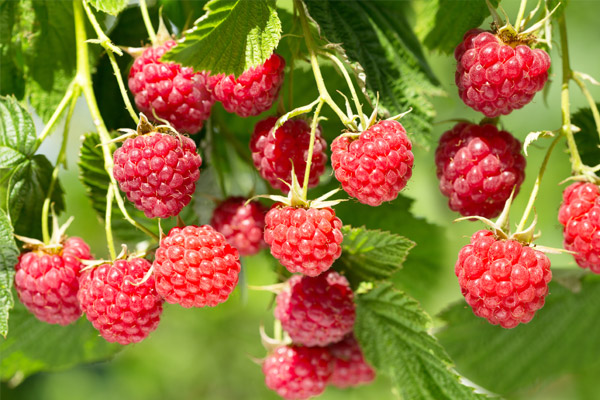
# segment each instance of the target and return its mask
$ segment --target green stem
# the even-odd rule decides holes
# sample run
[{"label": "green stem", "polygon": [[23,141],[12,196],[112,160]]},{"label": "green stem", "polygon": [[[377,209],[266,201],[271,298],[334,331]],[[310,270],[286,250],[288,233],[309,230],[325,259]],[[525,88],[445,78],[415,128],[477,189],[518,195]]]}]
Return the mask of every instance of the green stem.
[{"label": "green stem", "polygon": [[585,85],[578,72],[573,72],[572,79],[576,82],[589,104],[595,123],[597,131],[600,137],[600,113],[596,104],[591,94]]},{"label": "green stem", "polygon": [[298,13],[301,23],[306,45],[309,53],[312,69],[320,96],[332,109],[338,116],[342,123],[353,130],[357,130],[356,124],[346,116],[333,100],[328,92],[323,80],[316,53],[316,47],[311,34],[304,5],[300,0],[294,0],[297,5]]},{"label": "green stem", "polygon": [[116,260],[116,253],[114,245],[111,220],[112,222],[112,204],[114,196],[114,189],[112,185],[109,185],[107,190],[106,201],[105,224],[105,228],[107,243],[108,248],[111,260]]},{"label": "green stem", "polygon": [[42,233],[44,244],[48,245],[50,242],[50,235],[48,227],[48,215],[50,207],[52,195],[56,184],[61,164],[63,164],[66,158],[66,152],[68,141],[68,135],[70,127],[70,123],[74,110],[77,99],[79,96],[79,87],[75,87],[69,106],[69,110],[67,114],[63,131],[62,143],[56,160],[56,164],[53,170],[50,183],[47,194],[42,207]]},{"label": "green stem", "polygon": [[515,31],[520,32],[521,30],[521,23],[524,16],[525,11],[527,2],[527,0],[521,0],[519,9],[516,21],[515,20]]},{"label": "green stem", "polygon": [[318,125],[319,115],[325,100],[321,98],[315,110],[312,121],[311,126],[310,139],[305,172],[303,184],[303,190],[302,195],[303,200],[307,200],[308,188],[309,180],[314,148],[314,144],[316,139],[316,130]]},{"label": "green stem", "polygon": [[344,77],[350,90],[353,101],[357,110],[358,115],[362,125],[363,129],[367,129],[367,123],[364,115],[362,111],[362,107],[353,83],[351,78],[346,69],[344,65],[335,55],[325,52],[321,54],[324,54],[332,60],[337,66]]},{"label": "green stem", "polygon": [[46,138],[53,130],[60,117],[73,97],[77,85],[74,79],[69,85],[65,94],[48,122],[45,126],[42,132],[38,138],[37,137],[36,151]]},{"label": "green stem", "polygon": [[562,73],[561,100],[562,122],[561,133],[566,136],[572,164],[572,172],[577,175],[581,173],[583,168],[583,164],[574,139],[571,125],[569,87],[569,82],[573,75],[570,67],[567,35],[565,17],[564,12],[558,20],[560,35],[562,58]]},{"label": "green stem", "polygon": [[546,153],[545,157],[539,171],[531,193],[525,210],[517,228],[517,232],[521,232],[524,228],[530,213],[532,211],[539,189],[540,185],[552,152],[558,142],[562,137],[561,135],[557,135],[555,139],[552,142]]},{"label": "green stem", "polygon": [[153,46],[157,46],[158,42],[156,34],[151,22],[147,7],[146,0],[139,0],[142,17],[148,34],[151,42]]}]

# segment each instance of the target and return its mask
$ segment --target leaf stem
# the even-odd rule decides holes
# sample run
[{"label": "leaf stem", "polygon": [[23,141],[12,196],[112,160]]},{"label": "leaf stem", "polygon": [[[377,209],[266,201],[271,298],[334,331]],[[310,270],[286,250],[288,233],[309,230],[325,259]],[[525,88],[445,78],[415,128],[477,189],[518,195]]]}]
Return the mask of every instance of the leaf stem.
[{"label": "leaf stem", "polygon": [[587,88],[580,75],[578,72],[572,72],[572,79],[576,82],[589,104],[595,123],[597,131],[600,137],[600,114],[597,106],[591,94]]},{"label": "leaf stem", "polygon": [[140,8],[143,20],[148,34],[151,42],[153,46],[157,46],[158,44],[156,33],[152,25],[148,11],[147,7],[146,0],[139,0]]},{"label": "leaf stem", "polygon": [[106,201],[105,224],[105,228],[107,243],[108,248],[111,260],[116,260],[116,254],[112,231],[112,204],[114,196],[114,187],[111,185],[109,185],[107,190]]},{"label": "leaf stem", "polygon": [[310,139],[309,146],[306,163],[306,166],[303,184],[302,198],[305,200],[307,199],[309,179],[310,175],[310,170],[312,162],[314,148],[314,144],[316,139],[316,130],[318,125],[319,117],[320,112],[324,103],[325,103],[325,99],[321,98],[316,107],[311,125]]},{"label": "leaf stem", "polygon": [[36,145],[34,153],[53,130],[60,117],[73,97],[74,95],[77,84],[75,78],[69,85],[65,94],[40,135],[37,139]]}]

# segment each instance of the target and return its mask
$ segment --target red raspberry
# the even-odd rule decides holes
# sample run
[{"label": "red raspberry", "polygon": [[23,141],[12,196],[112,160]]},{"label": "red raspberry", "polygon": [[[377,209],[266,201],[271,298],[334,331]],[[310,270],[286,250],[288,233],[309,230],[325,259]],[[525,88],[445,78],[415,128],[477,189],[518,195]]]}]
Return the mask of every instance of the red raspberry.
[{"label": "red raspberry", "polygon": [[194,73],[193,69],[169,62],[161,62],[160,59],[165,53],[176,45],[176,41],[170,40],[160,46],[146,49],[134,62],[130,70],[128,82],[129,88],[135,97],[135,102],[139,110],[145,114],[149,119],[155,120],[154,115],[169,122],[178,132],[194,134],[199,131],[210,114],[211,108],[215,101],[207,87],[208,75],[204,72]]},{"label": "red raspberry", "polygon": [[578,265],[583,268],[588,268],[596,274],[600,274],[600,191],[597,185],[590,183],[577,182],[572,184],[566,188],[563,194],[563,202],[560,207],[558,217],[559,221],[564,227],[563,233],[564,237],[564,245],[565,249],[575,252],[574,256]]},{"label": "red raspberry", "polygon": [[218,231],[223,234],[229,243],[231,245],[237,249],[240,255],[245,256],[256,254],[261,248],[266,247],[263,238],[263,234],[265,223],[265,216],[268,210],[264,205],[257,201],[251,201],[246,204],[247,199],[242,197],[230,197],[218,205],[213,214],[210,224]]},{"label": "red raspberry", "polygon": [[451,130],[447,131],[441,136],[437,150],[435,160],[437,168],[437,176],[440,180],[440,190],[449,200],[449,207],[465,216],[471,216],[476,215],[488,218],[493,218],[500,214],[506,201],[510,196],[512,190],[516,185],[515,196],[524,180],[525,159],[521,154],[521,143],[509,133],[505,131],[499,131],[492,125],[486,125],[482,126],[468,123],[458,123]]},{"label": "red raspberry", "polygon": [[329,382],[336,387],[343,388],[365,384],[372,382],[375,377],[375,371],[365,360],[361,348],[353,335],[349,335],[341,342],[330,345],[328,349],[335,359],[334,371]]},{"label": "red raspberry", "polygon": [[154,132],[149,134],[126,139],[122,146],[114,152],[114,177],[119,183],[121,189],[127,196],[129,200],[149,218],[166,218],[177,215],[190,201],[195,189],[195,183],[199,177],[202,159],[196,152],[196,146],[191,138]]},{"label": "red raspberry", "polygon": [[210,78],[209,85],[213,87],[213,94],[216,99],[222,103],[224,108],[229,112],[235,113],[242,117],[256,116],[270,108],[277,98],[280,89],[283,83],[284,75],[285,60],[279,55],[274,53],[265,63],[244,72],[236,79],[234,75],[225,76],[221,74]]},{"label": "red raspberry", "polygon": [[538,309],[542,308],[548,291],[548,284],[552,277],[549,259],[545,254],[528,246],[523,246],[517,241],[496,239],[491,231],[481,230],[471,236],[471,243],[462,248],[455,266],[455,273],[458,278],[462,293],[475,314],[486,319],[492,324],[499,324],[505,328],[514,328],[520,323],[528,323]]},{"label": "red raspberry", "polygon": [[[310,141],[310,125],[302,119],[289,120],[273,134],[272,130],[278,117],[270,117],[257,123],[251,138],[250,147],[254,164],[263,178],[267,180],[273,187],[287,193],[290,189],[281,179],[291,184],[292,165],[301,185],[304,179]],[[327,145],[325,141],[321,136],[321,127],[317,127],[309,180],[309,187],[317,186],[319,182],[319,177],[323,174],[327,160],[325,149]]]},{"label": "red raspberry", "polygon": [[291,277],[288,282],[289,286],[276,297],[277,305],[274,312],[276,318],[280,320],[283,328],[289,335],[294,343],[309,346],[325,346],[342,340],[353,328],[356,316],[352,290],[346,278],[333,271],[328,271],[316,277],[301,276],[297,275]]},{"label": "red raspberry", "polygon": [[123,345],[140,342],[157,328],[162,310],[162,300],[156,292],[154,277],[150,276],[144,283],[140,284],[151,267],[150,263],[142,258],[134,258],[127,260],[117,260],[112,264],[105,264],[87,271],[81,276],[81,285],[78,296],[82,308],[88,319],[106,340],[110,342],[117,342]]},{"label": "red raspberry", "polygon": [[377,123],[361,133],[357,139],[345,136],[339,136],[333,141],[331,146],[332,154],[331,159],[336,178],[340,181],[344,190],[351,196],[356,198],[362,203],[377,207],[383,202],[394,200],[401,189],[405,187],[412,174],[412,170],[414,158],[411,150],[412,146],[403,126],[397,121],[384,120]]},{"label": "red raspberry", "polygon": [[514,43],[505,43],[497,36],[490,32],[479,29],[472,29],[465,34],[462,42],[455,50],[455,58],[458,62],[455,78],[461,99],[470,107],[481,112],[490,118],[509,114],[512,110],[521,108],[532,100],[535,94],[543,88],[548,78],[548,72],[550,65],[550,57],[544,50],[531,48],[521,44],[514,47]]},{"label": "red raspberry", "polygon": [[210,226],[195,226],[191,225],[183,228],[175,227],[162,240],[160,246],[156,252],[154,264],[157,291],[167,302],[180,305],[187,308],[194,307],[215,306],[226,301],[237,284],[240,270],[240,264],[237,250],[227,243],[225,237]]},{"label": "red raspberry", "polygon": [[309,208],[282,207],[275,205],[267,214],[265,218],[265,224],[264,241],[270,246],[271,254],[292,273],[299,272],[308,276],[314,277],[329,269],[333,263],[341,254],[341,245],[343,238],[341,220],[335,216],[334,210],[328,207],[319,209]]},{"label": "red raspberry", "polygon": [[61,250],[56,251],[42,248],[22,254],[16,266],[15,287],[19,298],[23,305],[40,320],[52,324],[68,325],[78,319],[82,314],[77,297],[77,292],[79,288],[79,276],[82,265],[80,259],[91,259],[89,246],[81,239],[77,237],[71,237],[64,242]]},{"label": "red raspberry", "polygon": [[292,400],[301,400],[322,394],[333,371],[334,359],[326,348],[293,346],[280,346],[264,360],[262,368],[265,378],[266,386],[270,389],[276,391],[278,395],[285,399]]}]

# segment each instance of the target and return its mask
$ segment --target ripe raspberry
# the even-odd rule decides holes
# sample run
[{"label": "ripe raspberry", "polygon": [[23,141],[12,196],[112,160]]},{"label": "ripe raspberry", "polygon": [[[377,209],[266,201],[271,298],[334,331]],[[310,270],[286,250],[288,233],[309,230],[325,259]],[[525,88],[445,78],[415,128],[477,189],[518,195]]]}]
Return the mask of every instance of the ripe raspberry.
[{"label": "ripe raspberry", "polygon": [[293,346],[280,346],[264,360],[262,368],[265,378],[266,387],[275,391],[283,398],[289,400],[301,400],[322,394],[333,371],[334,359],[326,348]]},{"label": "ripe raspberry", "polygon": [[532,49],[525,45],[520,44],[514,47],[514,43],[505,43],[497,36],[489,32],[478,29],[472,29],[465,34],[462,42],[455,50],[455,58],[458,62],[455,78],[461,99],[470,107],[481,112],[490,118],[509,114],[512,110],[521,108],[532,100],[535,94],[543,88],[548,78],[548,70],[550,66],[550,57],[543,49]]},{"label": "ripe raspberry", "polygon": [[333,385],[340,388],[344,388],[352,386],[356,386],[369,383],[375,379],[375,371],[365,360],[361,348],[353,335],[349,335],[341,342],[330,345],[328,349],[335,359],[334,371],[329,382]]},{"label": "ripe raspberry", "polygon": [[274,53],[265,63],[244,72],[236,79],[234,75],[225,76],[221,74],[209,78],[209,87],[212,87],[213,94],[216,100],[222,102],[223,106],[228,112],[235,113],[242,117],[256,116],[270,108],[277,98],[280,89],[283,84],[285,61],[282,57]]},{"label": "ripe raspberry", "polygon": [[201,129],[205,120],[209,117],[211,108],[215,101],[207,86],[208,75],[204,72],[194,73],[192,68],[169,62],[161,62],[160,59],[165,53],[176,45],[176,41],[170,40],[160,46],[146,49],[134,62],[130,70],[128,82],[129,88],[135,97],[135,102],[138,108],[142,112],[150,119],[154,119],[154,112],[158,118],[166,120],[179,132],[194,134]]},{"label": "ripe raspberry", "polygon": [[240,264],[237,250],[227,243],[225,237],[210,226],[206,225],[200,227],[191,225],[183,228],[175,227],[162,240],[160,246],[156,252],[154,264],[157,291],[166,301],[172,304],[179,304],[185,308],[196,307],[212,306],[225,302],[237,284],[240,270]]},{"label": "ripe raspberry", "polygon": [[444,133],[440,139],[435,159],[440,190],[449,200],[449,207],[465,216],[471,216],[475,215],[492,218],[500,214],[506,201],[510,196],[512,190],[516,185],[515,196],[524,180],[525,158],[520,154],[521,143],[506,131],[499,131],[492,125],[481,126],[468,123],[459,123],[450,130]]},{"label": "ripe raspberry", "polygon": [[119,183],[121,189],[127,196],[129,200],[149,218],[166,218],[177,215],[190,201],[195,189],[195,183],[199,177],[202,159],[196,152],[196,145],[191,139],[184,136],[173,136],[166,134],[155,132],[148,134],[126,139],[122,146],[114,152],[114,177]]},{"label": "ripe raspberry", "polygon": [[51,324],[67,325],[77,320],[82,314],[77,297],[77,292],[79,288],[79,277],[82,259],[91,259],[89,246],[81,239],[77,237],[71,237],[64,242],[61,250],[57,251],[42,248],[22,254],[16,266],[15,287],[19,298],[23,305],[41,321]]},{"label": "ripe raspberry", "polygon": [[247,198],[239,197],[230,197],[220,204],[215,209],[210,223],[216,230],[223,234],[229,243],[231,245],[237,249],[240,255],[245,256],[256,254],[261,248],[266,247],[263,238],[263,234],[265,223],[265,216],[268,210],[264,205],[257,201],[251,201],[246,205]]},{"label": "ripe raspberry", "polygon": [[289,335],[294,343],[309,346],[325,346],[342,340],[353,328],[356,316],[352,290],[346,278],[333,271],[328,271],[316,277],[301,276],[297,275],[291,277],[288,282],[289,287],[277,296],[277,305],[274,312],[276,318],[280,320],[283,328]]},{"label": "ripe raspberry", "polygon": [[359,137],[355,139],[345,136],[339,136],[333,141],[331,146],[332,154],[331,159],[336,178],[340,181],[344,190],[351,196],[356,198],[362,203],[372,206],[377,206],[384,202],[394,200],[400,191],[411,177],[414,158],[411,150],[412,146],[404,128],[399,122],[395,121],[384,120],[377,123],[361,133]]},{"label": "ripe raspberry", "polygon": [[514,328],[520,323],[528,323],[538,309],[542,308],[548,291],[548,284],[552,277],[549,259],[545,254],[528,246],[523,246],[517,241],[496,239],[491,231],[481,230],[471,236],[471,243],[462,248],[455,266],[455,273],[458,278],[462,293],[476,315],[485,318],[492,324],[499,324],[505,328]]},{"label": "ripe raspberry", "polygon": [[590,183],[577,182],[572,184],[566,188],[563,194],[563,202],[560,207],[558,217],[559,221],[564,227],[563,233],[564,237],[564,245],[565,249],[576,252],[574,256],[578,265],[583,268],[588,268],[596,274],[600,274],[600,191],[597,185]]},{"label": "ripe raspberry", "polygon": [[140,342],[157,328],[162,310],[162,300],[158,295],[155,289],[155,282],[152,276],[145,282],[139,285],[152,265],[146,260],[141,258],[133,258],[129,260],[117,260],[112,264],[105,264],[87,271],[82,274],[78,298],[87,318],[106,340],[110,342],[117,342],[123,345]]},{"label": "ripe raspberry", "polygon": [[314,277],[329,269],[333,263],[341,254],[341,245],[343,238],[341,220],[335,216],[334,210],[328,207],[319,209],[309,208],[282,207],[275,205],[267,214],[265,218],[265,224],[264,241],[270,246],[271,254],[292,273],[299,272],[308,276]]},{"label": "ripe raspberry", "polygon": [[[257,123],[251,138],[250,147],[254,164],[263,178],[267,180],[273,187],[287,193],[289,188],[281,179],[291,184],[292,164],[299,182],[303,182],[304,178],[310,140],[310,125],[305,121],[300,119],[294,120],[289,120],[272,135],[272,129],[277,121],[277,117],[270,117]],[[321,128],[317,125],[316,136],[313,151],[309,181],[309,187],[317,186],[319,182],[319,177],[323,174],[327,160],[327,155],[325,154],[326,142],[321,136]]]}]

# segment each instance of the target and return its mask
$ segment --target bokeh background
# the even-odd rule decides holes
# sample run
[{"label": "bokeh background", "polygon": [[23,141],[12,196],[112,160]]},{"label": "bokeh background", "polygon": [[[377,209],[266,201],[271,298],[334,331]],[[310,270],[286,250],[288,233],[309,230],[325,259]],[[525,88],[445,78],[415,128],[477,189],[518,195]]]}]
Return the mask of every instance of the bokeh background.
[{"label": "bokeh background", "polygon": [[[272,325],[271,294],[237,289],[228,302],[213,309],[186,309],[166,304],[159,329],[142,343],[128,346],[109,361],[78,366],[59,372],[35,374],[22,382],[17,380],[1,384],[1,399],[86,400],[126,399],[130,400],[189,399],[224,400],[278,398],[264,386],[262,371],[254,361],[264,356],[258,329],[260,322],[268,328]],[[480,223],[467,222],[453,223],[457,215],[448,210],[445,199],[438,191],[432,149],[416,148],[414,175],[403,195],[415,200],[410,207],[413,214],[440,227],[441,238],[432,238],[440,248],[439,268],[435,269],[436,278],[427,280],[428,286],[414,294],[425,309],[434,316],[452,302],[462,300],[453,269],[457,253],[474,231],[483,227]],[[66,170],[61,172],[61,181],[66,193],[66,208],[75,219],[69,234],[84,237],[91,245],[93,252],[100,257],[106,254],[103,226],[94,213],[78,178],[77,157],[81,134],[94,129],[84,101],[80,98],[72,121]],[[571,0],[566,14],[572,67],[600,79],[600,53],[598,20],[600,1]],[[522,140],[532,131],[557,129],[561,125],[560,102],[560,57],[556,35],[551,55],[554,66],[546,95],[538,94],[532,103],[502,119],[502,126]],[[559,183],[570,175],[570,164],[563,141],[552,155],[536,204],[539,228],[543,234],[538,243],[553,247],[562,247],[562,233],[556,217],[564,186]],[[457,96],[454,84],[454,59],[450,56],[427,53],[427,58],[448,96],[433,99],[437,114],[433,135],[437,138],[454,124],[445,120],[464,118],[478,121],[482,117],[465,106]],[[540,383],[510,398],[515,399],[592,399],[600,397],[600,386],[596,381],[600,367],[584,375],[564,376],[553,382]],[[530,148],[525,182],[513,207],[514,221],[522,213],[549,140],[544,138]],[[322,399],[382,399],[393,398],[387,378],[379,377],[372,386],[346,390],[328,388]],[[266,251],[244,260],[246,284],[261,285],[273,283],[276,279],[272,257]],[[60,142],[60,126],[39,150],[54,161]],[[550,255],[554,267],[577,268],[569,255]],[[572,83],[571,104],[573,112],[586,105],[585,99]],[[250,180],[233,185],[231,192],[237,194],[256,184],[256,178],[241,177]],[[509,16],[516,16],[519,1],[505,0],[502,4]],[[232,131],[246,125],[220,110],[215,113],[230,121]],[[411,274],[429,274],[417,263],[410,263]],[[416,11],[426,12],[428,1],[422,0],[414,3]],[[590,86],[593,96],[600,101],[600,88]],[[378,227],[383,221],[368,221],[369,226]],[[115,92],[113,102],[120,102],[119,94]],[[337,134],[333,131],[325,133],[330,139]],[[308,73],[305,65],[299,74]],[[210,207],[200,202],[196,207]],[[38,129],[43,128],[37,118]],[[237,132],[247,136],[251,132]]]}]

